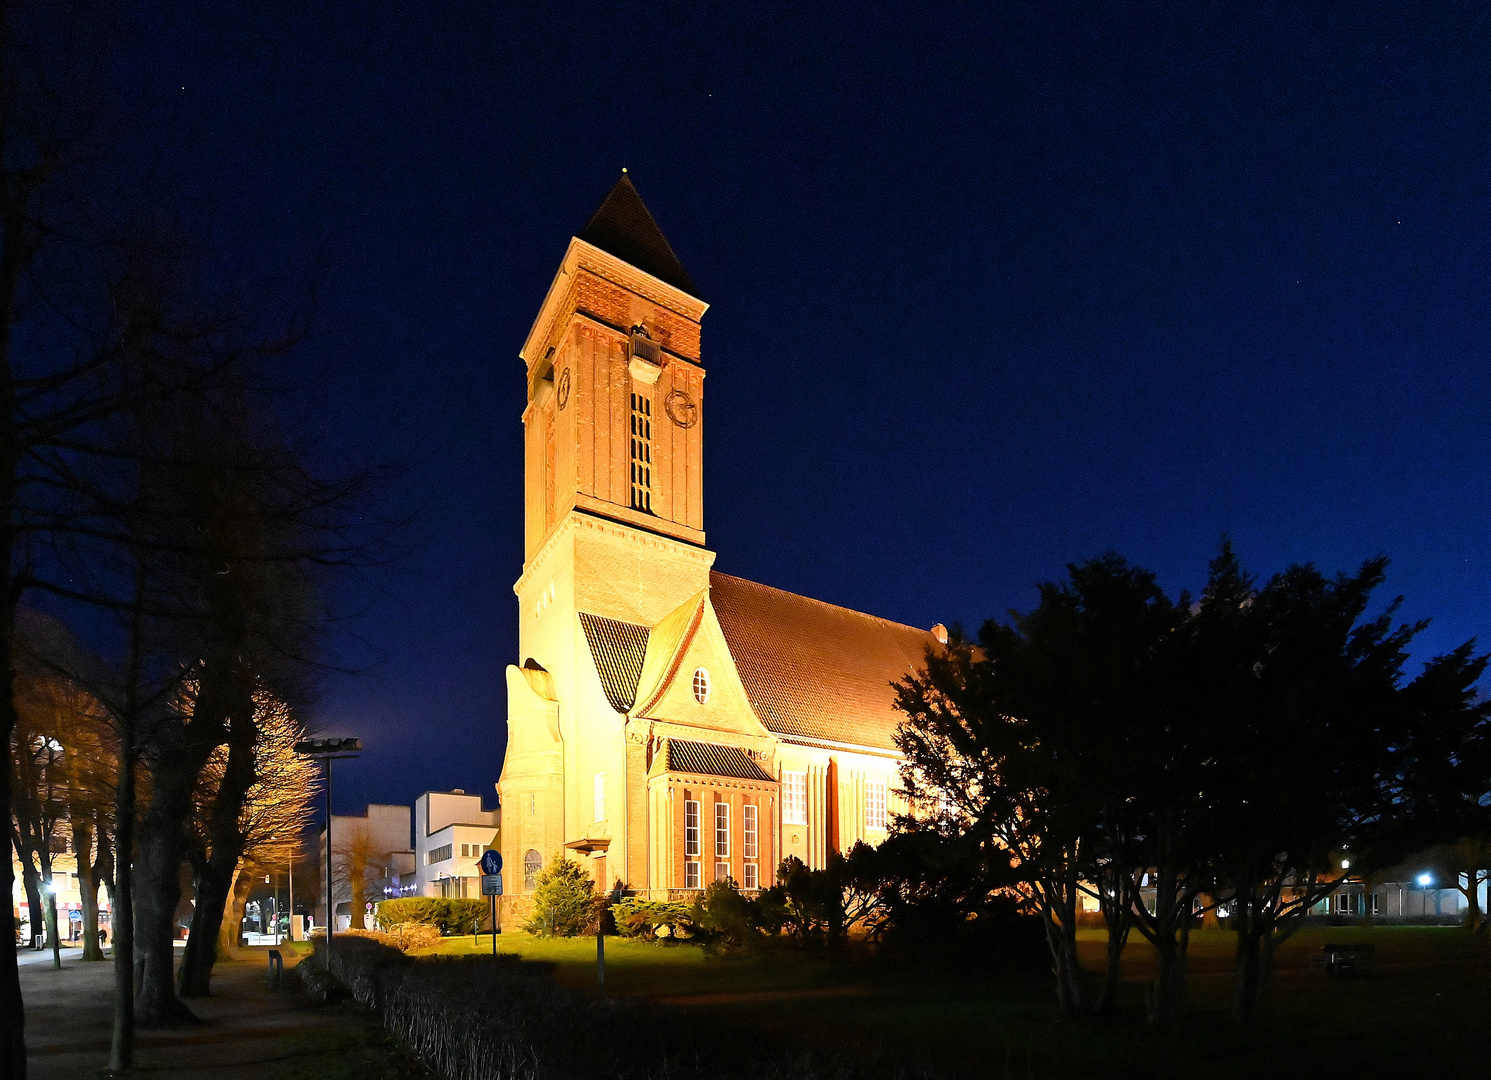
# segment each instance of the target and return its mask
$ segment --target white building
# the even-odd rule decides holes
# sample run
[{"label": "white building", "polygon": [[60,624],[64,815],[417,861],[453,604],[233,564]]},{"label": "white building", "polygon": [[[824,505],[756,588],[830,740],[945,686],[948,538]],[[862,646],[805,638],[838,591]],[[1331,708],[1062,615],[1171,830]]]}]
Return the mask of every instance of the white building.
[{"label": "white building", "polygon": [[448,792],[426,792],[415,801],[415,853],[418,895],[434,897],[480,897],[480,870],[476,864],[486,850],[500,848],[501,809],[484,810],[481,796],[468,794],[461,788]]}]

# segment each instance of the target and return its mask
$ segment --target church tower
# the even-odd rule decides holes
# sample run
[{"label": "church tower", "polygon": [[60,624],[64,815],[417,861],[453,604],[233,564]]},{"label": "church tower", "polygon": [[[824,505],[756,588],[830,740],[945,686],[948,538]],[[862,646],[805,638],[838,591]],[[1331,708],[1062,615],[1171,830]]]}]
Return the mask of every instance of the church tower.
[{"label": "church tower", "polygon": [[[707,306],[625,172],[582,231],[571,240],[520,355],[526,365],[524,568],[515,586],[520,611],[519,664],[508,669],[509,746],[499,788],[504,809],[504,852],[511,881],[520,886],[533,851],[546,863],[562,847],[590,855],[596,876],[631,881],[646,867],[625,865],[628,850],[645,851],[646,811],[642,783],[645,730],[627,732],[628,721],[608,703],[590,658],[580,612],[596,624],[654,625],[707,587],[714,554],[706,549],[702,507],[703,382],[699,325]],[[576,848],[576,837],[603,837],[614,850],[607,868],[606,848]]]}]

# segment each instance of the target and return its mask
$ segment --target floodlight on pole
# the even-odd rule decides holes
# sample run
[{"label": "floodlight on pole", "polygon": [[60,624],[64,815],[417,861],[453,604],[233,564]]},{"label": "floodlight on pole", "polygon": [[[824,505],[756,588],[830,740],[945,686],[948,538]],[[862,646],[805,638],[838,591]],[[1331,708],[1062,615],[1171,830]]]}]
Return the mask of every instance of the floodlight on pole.
[{"label": "floodlight on pole", "polygon": [[330,970],[330,952],[334,932],[335,910],[332,877],[332,789],[331,761],[356,757],[363,748],[360,739],[353,737],[306,738],[295,743],[293,749],[297,755],[322,761],[325,769],[326,853],[325,859],[326,876],[327,916],[326,934],[328,971]]}]

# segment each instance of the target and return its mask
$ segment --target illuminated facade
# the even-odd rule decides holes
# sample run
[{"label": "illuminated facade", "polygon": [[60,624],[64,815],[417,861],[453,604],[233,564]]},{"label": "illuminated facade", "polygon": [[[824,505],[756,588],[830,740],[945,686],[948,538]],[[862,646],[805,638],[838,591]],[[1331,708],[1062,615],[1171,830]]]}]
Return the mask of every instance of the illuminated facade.
[{"label": "illuminated facade", "polygon": [[586,861],[596,882],[660,896],[727,876],[747,889],[771,883],[779,860],[791,854],[820,867],[830,851],[881,839],[897,806],[891,682],[912,670],[938,635],[717,573],[703,530],[702,469],[706,412],[700,326],[706,306],[625,174],[584,230],[571,241],[521,353],[527,369],[525,424],[525,564],[518,582],[520,663],[507,668],[509,738],[499,789],[508,910],[519,910],[540,868],[562,852]]}]

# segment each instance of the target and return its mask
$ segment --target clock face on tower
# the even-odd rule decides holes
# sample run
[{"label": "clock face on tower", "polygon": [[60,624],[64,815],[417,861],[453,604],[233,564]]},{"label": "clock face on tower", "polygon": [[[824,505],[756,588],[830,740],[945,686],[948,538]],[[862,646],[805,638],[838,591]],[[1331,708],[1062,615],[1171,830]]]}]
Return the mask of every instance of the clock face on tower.
[{"label": "clock face on tower", "polygon": [[569,368],[565,368],[560,377],[556,389],[558,407],[561,411],[565,408],[570,392],[571,381]]},{"label": "clock face on tower", "polygon": [[677,425],[685,429],[692,428],[698,421],[698,408],[693,399],[685,390],[674,388],[665,397],[664,408],[670,419]]}]

